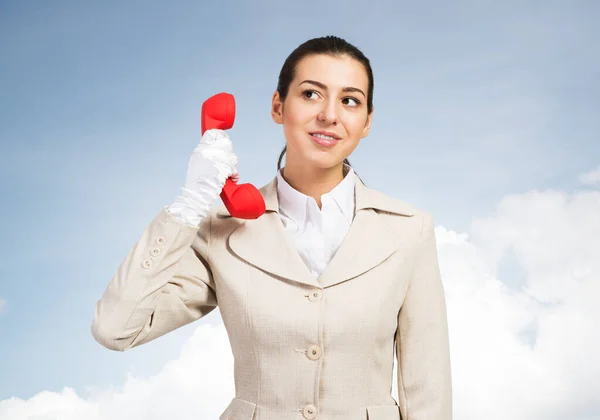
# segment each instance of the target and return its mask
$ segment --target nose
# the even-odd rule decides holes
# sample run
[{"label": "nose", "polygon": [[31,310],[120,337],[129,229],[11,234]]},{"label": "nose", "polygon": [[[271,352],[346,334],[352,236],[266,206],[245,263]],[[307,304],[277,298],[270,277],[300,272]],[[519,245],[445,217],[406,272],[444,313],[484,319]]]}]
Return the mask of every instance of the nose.
[{"label": "nose", "polygon": [[336,107],[336,102],[332,100],[328,101],[323,101],[323,105],[318,115],[319,122],[320,121],[327,124],[337,124],[338,120],[338,111]]}]

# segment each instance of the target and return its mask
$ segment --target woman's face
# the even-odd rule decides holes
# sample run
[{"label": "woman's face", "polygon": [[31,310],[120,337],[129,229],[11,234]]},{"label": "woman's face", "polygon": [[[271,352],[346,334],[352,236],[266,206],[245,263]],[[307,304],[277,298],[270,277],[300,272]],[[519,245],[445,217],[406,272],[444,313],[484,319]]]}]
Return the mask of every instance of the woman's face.
[{"label": "woman's face", "polygon": [[288,95],[282,105],[278,92],[273,95],[272,117],[276,123],[282,124],[287,144],[286,166],[327,169],[340,165],[354,150],[362,139],[368,135],[372,116],[367,109],[368,77],[365,69],[360,62],[347,56],[334,56],[320,54],[306,57],[298,63],[295,77],[290,84]]}]

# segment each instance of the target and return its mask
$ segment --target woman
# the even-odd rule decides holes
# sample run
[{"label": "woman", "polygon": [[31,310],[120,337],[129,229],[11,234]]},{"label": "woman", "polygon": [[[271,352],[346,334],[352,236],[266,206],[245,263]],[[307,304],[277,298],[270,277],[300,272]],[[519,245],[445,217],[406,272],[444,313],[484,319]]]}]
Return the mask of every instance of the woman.
[{"label": "woman", "polygon": [[[365,186],[346,159],[369,132],[373,111],[373,77],[369,61],[357,48],[339,38],[331,36],[309,40],[294,51],[284,63],[272,101],[272,119],[283,126],[286,142],[274,180],[260,189],[266,204],[266,213],[254,221],[232,218],[224,207],[210,209],[228,177],[237,178],[237,159],[225,131],[207,130],[190,159],[185,187],[175,202],[160,211],[121,265],[97,305],[92,330],[97,341],[108,348],[122,351],[142,344],[200,318],[219,306],[233,351],[236,394],[219,420],[290,420],[313,419],[340,420],[451,420],[451,380],[445,300],[437,259],[432,215]],[[390,395],[395,349],[397,354],[399,402]],[[281,159],[287,151],[285,166],[281,168]]]}]

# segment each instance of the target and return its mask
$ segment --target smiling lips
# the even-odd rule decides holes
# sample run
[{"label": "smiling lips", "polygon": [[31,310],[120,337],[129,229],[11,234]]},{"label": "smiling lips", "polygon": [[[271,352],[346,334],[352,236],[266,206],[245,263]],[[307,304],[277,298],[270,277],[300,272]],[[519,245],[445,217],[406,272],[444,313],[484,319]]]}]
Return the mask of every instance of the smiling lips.
[{"label": "smiling lips", "polygon": [[319,131],[310,133],[313,137],[314,136],[327,140],[340,140],[340,137],[336,135],[333,133],[325,131]]},{"label": "smiling lips", "polygon": [[313,133],[309,133],[312,139],[318,144],[323,146],[330,147],[336,144],[338,140],[342,140],[339,137],[332,133],[320,131]]}]

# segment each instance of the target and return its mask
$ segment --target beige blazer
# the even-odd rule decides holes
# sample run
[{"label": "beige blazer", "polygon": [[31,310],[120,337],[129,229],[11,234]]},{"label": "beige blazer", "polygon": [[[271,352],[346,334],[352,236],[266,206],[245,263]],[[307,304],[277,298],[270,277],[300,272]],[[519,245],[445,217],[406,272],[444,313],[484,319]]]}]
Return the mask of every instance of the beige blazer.
[{"label": "beige blazer", "polygon": [[[356,177],[356,216],[344,241],[323,274],[318,279],[313,276],[294,247],[279,218],[276,179],[259,189],[265,198],[267,212],[257,220],[241,220],[230,216],[224,206],[216,207],[197,229],[177,221],[162,208],[119,267],[96,306],[92,332],[97,342],[110,349],[123,351],[150,341],[208,314],[218,305],[229,337],[234,359],[235,396],[221,414],[219,420],[450,420],[452,416],[451,378],[445,297],[438,264],[433,221],[430,214],[366,186]],[[397,357],[399,402],[391,396],[394,357]]]}]

